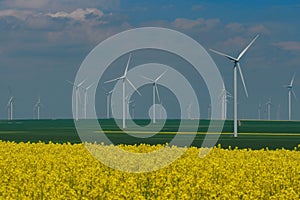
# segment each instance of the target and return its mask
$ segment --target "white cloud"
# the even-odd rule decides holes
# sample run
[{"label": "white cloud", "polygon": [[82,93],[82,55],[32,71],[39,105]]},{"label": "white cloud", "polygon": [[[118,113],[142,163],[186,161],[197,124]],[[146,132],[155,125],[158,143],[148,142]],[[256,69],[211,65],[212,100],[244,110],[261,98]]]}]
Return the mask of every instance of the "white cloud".
[{"label": "white cloud", "polygon": [[14,17],[21,20],[24,20],[29,16],[33,14],[31,11],[22,11],[9,9],[7,10],[0,10],[0,18],[3,17]]},{"label": "white cloud", "polygon": [[269,34],[270,32],[264,25],[260,24],[256,25],[255,25],[249,28],[249,32],[255,34],[263,34],[261,33],[265,34]]},{"label": "white cloud", "polygon": [[230,23],[226,25],[226,27],[229,31],[236,32],[241,32],[245,31],[245,28],[243,24],[239,23]]},{"label": "white cloud", "polygon": [[273,43],[273,45],[281,48],[288,51],[300,51],[300,42],[294,41],[284,41],[286,42],[281,42]]},{"label": "white cloud", "polygon": [[105,9],[115,9],[119,8],[120,4],[120,0],[96,0],[98,1],[92,0],[40,0],[4,0],[0,1],[0,8],[5,9],[15,9],[17,10],[24,9],[44,11],[56,11],[60,10],[67,11],[73,10],[78,8],[82,8],[93,7]]},{"label": "white cloud", "polygon": [[100,18],[101,17],[105,14],[102,11],[95,8],[89,8],[85,9],[77,9],[74,11],[69,13],[65,12],[61,12],[51,13],[45,14],[53,18],[67,18],[79,21],[85,21],[87,16],[88,15],[92,15]]},{"label": "white cloud", "polygon": [[199,18],[195,20],[188,19],[184,18],[178,18],[171,24],[174,26],[179,29],[189,30],[190,29],[198,29],[201,31],[207,31],[211,29],[217,25],[220,21],[219,19],[207,19]]}]

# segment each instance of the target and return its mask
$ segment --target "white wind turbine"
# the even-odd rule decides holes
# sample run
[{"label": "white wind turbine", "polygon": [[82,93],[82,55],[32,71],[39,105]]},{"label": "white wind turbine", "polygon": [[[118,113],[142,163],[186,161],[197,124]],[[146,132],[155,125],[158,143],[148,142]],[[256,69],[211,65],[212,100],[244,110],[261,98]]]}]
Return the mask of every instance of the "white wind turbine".
[{"label": "white wind turbine", "polygon": [[87,119],[87,100],[88,94],[87,96],[88,90],[95,84],[93,83],[87,87],[83,87],[81,84],[80,86],[84,91],[84,118]]},{"label": "white wind turbine", "polygon": [[226,98],[231,97],[232,97],[230,93],[225,89],[225,85],[223,85],[223,86],[220,97],[221,97],[221,107],[222,111],[221,114],[222,114],[221,118],[222,120],[226,120],[227,116],[227,107],[228,99]]},{"label": "white wind turbine", "polygon": [[260,121],[261,117],[261,104],[259,102],[258,111],[258,118]]},{"label": "white wind turbine", "polygon": [[295,100],[296,98],[297,100],[296,95],[293,89],[293,85],[295,77],[295,74],[294,74],[291,80],[290,84],[285,86],[288,90],[288,119],[291,120],[292,115],[291,111],[292,113],[291,106],[292,106],[291,99],[291,94],[292,92],[295,98]]},{"label": "white wind turbine", "polygon": [[159,80],[167,71],[165,71],[161,74],[154,80],[144,76],[142,77],[150,81],[151,83],[152,81],[153,87],[152,86],[153,92],[153,123],[156,123],[156,107],[155,109],[156,105],[156,94],[159,102],[160,100],[159,94],[158,90],[157,83]]},{"label": "white wind turbine", "polygon": [[[130,114],[130,108],[131,104],[134,104],[136,102],[133,100],[129,100],[129,96],[127,94],[126,99],[126,103],[127,107],[126,112],[127,110]],[[133,114],[132,118],[134,118],[134,109],[133,112],[132,114]],[[127,116],[127,111],[126,113],[126,118]],[[133,107],[131,108],[135,109]]]},{"label": "white wind turbine", "polygon": [[9,88],[10,98],[7,105],[8,113],[8,120],[13,120],[13,109],[14,97],[10,88],[9,86]]},{"label": "white wind turbine", "polygon": [[106,96],[106,106],[107,104],[106,108],[107,106],[106,111],[106,118],[109,119],[110,117],[110,107],[111,99],[111,95],[113,92],[113,90],[109,91],[107,91],[107,90],[103,88],[104,91]]},{"label": "white wind turbine", "polygon": [[75,87],[75,120],[77,121],[79,118],[79,109],[80,93],[80,88],[85,81],[86,80],[84,80],[78,84],[77,85],[74,83],[68,80],[66,81]]},{"label": "white wind turbine", "polygon": [[189,104],[187,109],[188,119],[191,120],[192,118],[191,114],[192,110],[192,102],[189,103],[191,104]]},{"label": "white wind turbine", "polygon": [[280,113],[281,105],[279,104],[277,108],[276,119],[279,120],[280,120]]},{"label": "white wind turbine", "polygon": [[268,120],[271,120],[271,108],[272,102],[271,104],[271,99],[270,97],[267,103],[266,102],[267,110],[267,116]]},{"label": "white wind turbine", "polygon": [[123,117],[122,121],[123,129],[127,128],[126,127],[126,90],[126,81],[130,84],[133,89],[140,95],[141,95],[140,93],[131,82],[128,78],[127,75],[129,65],[131,58],[131,54],[129,54],[128,62],[127,63],[123,76],[117,78],[104,82],[105,83],[113,82],[115,81],[122,80],[123,96],[123,103],[122,101],[123,107]]},{"label": "white wind turbine", "polygon": [[212,119],[211,118],[211,104],[209,104],[208,107],[208,120]]},{"label": "white wind turbine", "polygon": [[234,102],[234,137],[236,137],[238,136],[237,123],[237,113],[238,115],[237,108],[237,68],[238,68],[241,78],[244,88],[246,96],[248,97],[248,94],[244,79],[239,62],[246,52],[254,42],[259,36],[258,34],[248,45],[238,56],[237,58],[231,56],[211,49],[210,50],[215,53],[225,57],[227,58],[234,63]]},{"label": "white wind turbine", "polygon": [[40,113],[41,101],[40,97],[39,97],[37,102],[34,107],[34,110],[36,115],[36,119],[39,120],[40,118]]}]

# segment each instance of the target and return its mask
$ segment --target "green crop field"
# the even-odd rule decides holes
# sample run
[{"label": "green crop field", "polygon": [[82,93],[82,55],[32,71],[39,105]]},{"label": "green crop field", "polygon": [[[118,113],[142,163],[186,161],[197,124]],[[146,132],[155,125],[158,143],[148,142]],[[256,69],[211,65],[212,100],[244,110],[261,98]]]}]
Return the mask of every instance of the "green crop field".
[{"label": "green crop field", "polygon": [[[233,147],[259,149],[267,147],[270,149],[283,148],[292,149],[300,143],[300,122],[296,121],[263,121],[241,120],[239,128],[239,138],[232,138],[233,122],[230,120],[224,122],[223,130],[217,143],[224,147],[232,146]],[[18,120],[10,121],[4,120],[0,121],[0,140],[4,141],[27,142],[36,142],[40,141],[45,142],[64,143],[68,142],[75,143],[80,143],[81,141],[77,133],[73,120],[69,119],[61,120]],[[160,144],[169,143],[174,137],[178,130],[180,120],[167,120],[163,127],[158,134],[148,138],[138,138],[125,134],[116,124],[114,120],[98,120],[107,137],[115,144],[138,144],[142,143],[153,144]],[[203,140],[205,137],[210,121],[206,120],[200,120],[197,133],[191,146],[201,147]],[[192,134],[191,131],[193,127],[189,126],[189,122],[187,119],[178,134],[182,134],[182,139]],[[128,126],[128,132],[140,134],[153,134],[150,127],[142,129],[135,129]],[[99,133],[99,129],[90,125],[88,119],[84,123],[88,134],[95,134]],[[142,127],[149,124],[150,120],[135,120]]]}]

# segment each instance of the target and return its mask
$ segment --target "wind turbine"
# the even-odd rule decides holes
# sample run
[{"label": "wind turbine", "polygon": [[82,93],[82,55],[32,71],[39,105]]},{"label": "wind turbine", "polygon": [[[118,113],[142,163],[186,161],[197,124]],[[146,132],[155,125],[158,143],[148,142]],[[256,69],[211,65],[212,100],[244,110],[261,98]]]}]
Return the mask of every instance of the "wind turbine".
[{"label": "wind turbine", "polygon": [[[135,101],[134,100],[130,100],[128,99],[129,97],[127,94],[126,99],[126,103],[127,107],[126,112],[128,109],[129,114],[130,112],[130,105],[135,103]],[[126,113],[126,118],[127,116],[127,111]],[[133,112],[134,112],[134,111],[133,110]],[[133,118],[133,117],[132,116],[132,118]]]},{"label": "wind turbine", "polygon": [[259,104],[258,109],[258,118],[260,121],[261,117],[261,104]]},{"label": "wind turbine", "polygon": [[87,96],[88,90],[95,84],[93,83],[87,87],[83,87],[81,84],[80,86],[84,91],[84,118],[87,119]]},{"label": "wind turbine", "polygon": [[111,95],[113,91],[114,90],[108,91],[107,90],[103,88],[104,91],[106,96],[106,101],[107,105],[106,112],[107,110],[106,117],[108,120],[110,117],[110,107],[111,99]]},{"label": "wind turbine", "polygon": [[187,109],[188,119],[191,120],[192,119],[191,115],[192,109],[192,102],[191,102],[188,107]]},{"label": "wind turbine", "polygon": [[13,109],[14,97],[12,93],[10,86],[9,88],[10,98],[7,105],[8,113],[8,120],[13,120]]},{"label": "wind turbine", "polygon": [[225,89],[225,85],[223,85],[223,88],[220,95],[221,99],[221,107],[222,111],[221,115],[222,114],[221,118],[222,120],[226,120],[227,116],[227,107],[228,99],[226,98],[231,97],[232,97],[230,93]]},{"label": "wind turbine", "polygon": [[208,120],[212,119],[211,118],[211,104],[209,104],[208,107]]},{"label": "wind turbine", "polygon": [[79,110],[78,112],[79,108],[80,94],[80,88],[85,81],[86,80],[84,80],[78,84],[77,85],[74,83],[68,80],[66,81],[75,87],[75,120],[77,121],[79,118]]},{"label": "wind turbine", "polygon": [[41,119],[40,118],[40,112],[41,102],[40,97],[39,97],[37,102],[34,107],[34,110],[36,114],[37,120]]},{"label": "wind turbine", "polygon": [[269,98],[268,102],[266,104],[267,108],[267,112],[268,120],[271,120],[271,107],[272,103],[271,102],[271,98]]},{"label": "wind turbine", "polygon": [[238,68],[240,75],[244,88],[246,96],[248,97],[248,94],[246,86],[239,62],[244,55],[250,47],[255,41],[259,36],[258,34],[246,47],[238,56],[237,58],[231,56],[220,52],[212,49],[209,50],[215,53],[225,57],[234,63],[234,69],[233,67],[234,75],[234,137],[236,137],[238,136],[237,123],[237,113],[238,115],[237,108],[237,68]]},{"label": "wind turbine", "polygon": [[280,120],[280,113],[281,105],[279,104],[277,108],[276,119],[279,120]]},{"label": "wind turbine", "polygon": [[296,95],[293,89],[293,85],[295,77],[295,74],[294,74],[291,80],[290,84],[285,86],[288,90],[288,116],[289,114],[288,119],[291,120],[291,105],[292,107],[291,102],[291,94],[292,92],[295,98],[295,100],[296,98],[297,100]]},{"label": "wind turbine", "polygon": [[141,95],[140,93],[131,82],[128,78],[127,75],[129,65],[131,58],[131,54],[129,54],[129,56],[125,70],[123,76],[107,81],[103,82],[106,83],[113,82],[115,81],[122,80],[123,96],[123,103],[122,101],[123,107],[123,117],[122,121],[123,129],[127,128],[126,127],[126,82],[128,82],[135,91],[140,95]]},{"label": "wind turbine", "polygon": [[146,80],[150,80],[148,81],[152,82],[153,86],[152,90],[153,88],[153,123],[156,123],[156,108],[155,110],[156,104],[156,93],[159,101],[160,101],[160,100],[157,84],[158,80],[162,78],[161,77],[168,71],[165,71],[161,74],[154,80],[144,76],[142,77],[146,79]]}]

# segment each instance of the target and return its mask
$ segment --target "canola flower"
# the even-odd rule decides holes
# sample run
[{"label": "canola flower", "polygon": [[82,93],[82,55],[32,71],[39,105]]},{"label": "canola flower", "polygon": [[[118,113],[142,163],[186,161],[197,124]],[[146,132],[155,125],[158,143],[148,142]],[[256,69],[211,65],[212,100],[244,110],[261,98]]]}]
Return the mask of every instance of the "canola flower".
[{"label": "canola flower", "polygon": [[[0,141],[0,199],[300,199],[300,145],[293,150],[278,149],[273,151],[266,149],[259,150],[241,149],[223,149],[216,146],[205,158],[199,158],[199,148],[191,147],[176,161],[164,168],[150,173],[127,173],[110,168],[100,162],[91,155],[82,144],[64,144],[24,143],[4,142]],[[135,145],[131,146],[121,145],[120,147],[127,151],[138,152],[149,152],[161,148],[162,145],[151,146],[147,145]],[[104,148],[108,151],[113,151],[114,146],[90,144],[98,148]],[[130,162],[124,162],[124,165],[130,165]],[[176,149],[177,147],[169,147]]]}]

